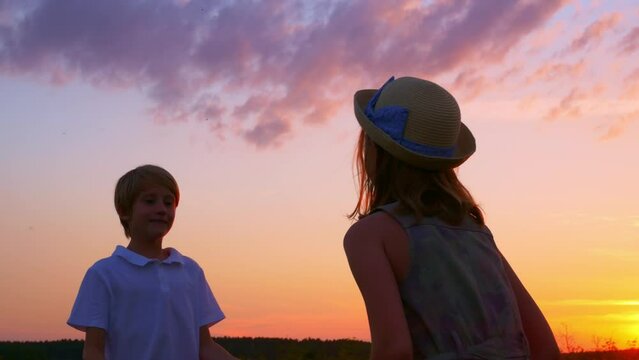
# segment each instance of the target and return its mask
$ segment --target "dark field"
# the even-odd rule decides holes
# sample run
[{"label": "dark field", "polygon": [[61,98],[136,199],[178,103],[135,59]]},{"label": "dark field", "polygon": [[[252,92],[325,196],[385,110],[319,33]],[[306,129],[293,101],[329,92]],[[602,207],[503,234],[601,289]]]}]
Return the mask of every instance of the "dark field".
[{"label": "dark field", "polygon": [[[370,343],[354,340],[324,340],[310,339],[300,340],[269,338],[232,338],[224,337],[214,339],[235,356],[245,360],[363,360],[368,359]],[[35,342],[0,342],[0,360],[72,360],[81,359],[81,354],[83,342],[78,340],[61,340],[59,341]],[[563,354],[561,359],[572,360],[584,360],[588,359],[605,360],[622,360],[639,359],[639,349],[614,351],[586,352]]]}]

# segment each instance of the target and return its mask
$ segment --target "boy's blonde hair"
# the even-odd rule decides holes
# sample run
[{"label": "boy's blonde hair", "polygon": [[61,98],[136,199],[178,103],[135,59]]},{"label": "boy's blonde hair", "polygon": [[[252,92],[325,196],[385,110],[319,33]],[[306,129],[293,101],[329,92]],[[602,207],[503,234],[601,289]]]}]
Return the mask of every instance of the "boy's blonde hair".
[{"label": "boy's blonde hair", "polygon": [[130,238],[130,231],[128,223],[123,217],[131,215],[134,202],[140,194],[149,188],[155,186],[161,186],[169,190],[175,196],[175,207],[179,202],[179,189],[176,181],[170,173],[161,167],[154,165],[143,165],[131,170],[122,176],[118,181],[115,188],[114,201],[115,207],[127,238]]}]

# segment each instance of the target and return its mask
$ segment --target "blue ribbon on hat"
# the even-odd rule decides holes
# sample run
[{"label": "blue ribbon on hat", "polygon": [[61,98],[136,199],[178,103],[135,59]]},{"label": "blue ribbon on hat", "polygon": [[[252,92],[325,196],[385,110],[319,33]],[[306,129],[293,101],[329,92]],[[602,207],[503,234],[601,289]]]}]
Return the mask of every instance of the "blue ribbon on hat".
[{"label": "blue ribbon on hat", "polygon": [[432,146],[416,143],[404,138],[403,135],[408,115],[408,109],[403,107],[394,105],[390,106],[386,106],[379,109],[375,109],[378,100],[384,88],[395,79],[393,75],[374,95],[368,103],[364,111],[367,117],[381,130],[402,146],[410,150],[427,156],[446,157],[453,157],[455,147],[440,147]]}]

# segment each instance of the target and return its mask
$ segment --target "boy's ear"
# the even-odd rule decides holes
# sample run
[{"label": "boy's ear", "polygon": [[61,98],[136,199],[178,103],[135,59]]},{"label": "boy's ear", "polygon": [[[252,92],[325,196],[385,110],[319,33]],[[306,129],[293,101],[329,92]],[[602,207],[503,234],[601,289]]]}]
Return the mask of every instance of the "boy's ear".
[{"label": "boy's ear", "polygon": [[125,220],[125,221],[130,219],[130,215],[126,213],[127,212],[122,209],[117,209],[117,211],[118,215],[121,220]]}]

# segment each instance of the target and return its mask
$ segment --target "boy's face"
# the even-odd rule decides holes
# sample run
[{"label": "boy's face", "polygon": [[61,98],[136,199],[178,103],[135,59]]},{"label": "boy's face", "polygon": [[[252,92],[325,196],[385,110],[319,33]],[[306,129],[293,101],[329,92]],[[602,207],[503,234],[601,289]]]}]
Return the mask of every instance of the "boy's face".
[{"label": "boy's face", "polygon": [[129,228],[132,239],[141,240],[155,240],[163,237],[168,233],[172,226],[174,220],[176,207],[174,195],[166,188],[160,186],[156,186],[147,189],[141,193],[139,195],[134,202],[129,220]]}]

